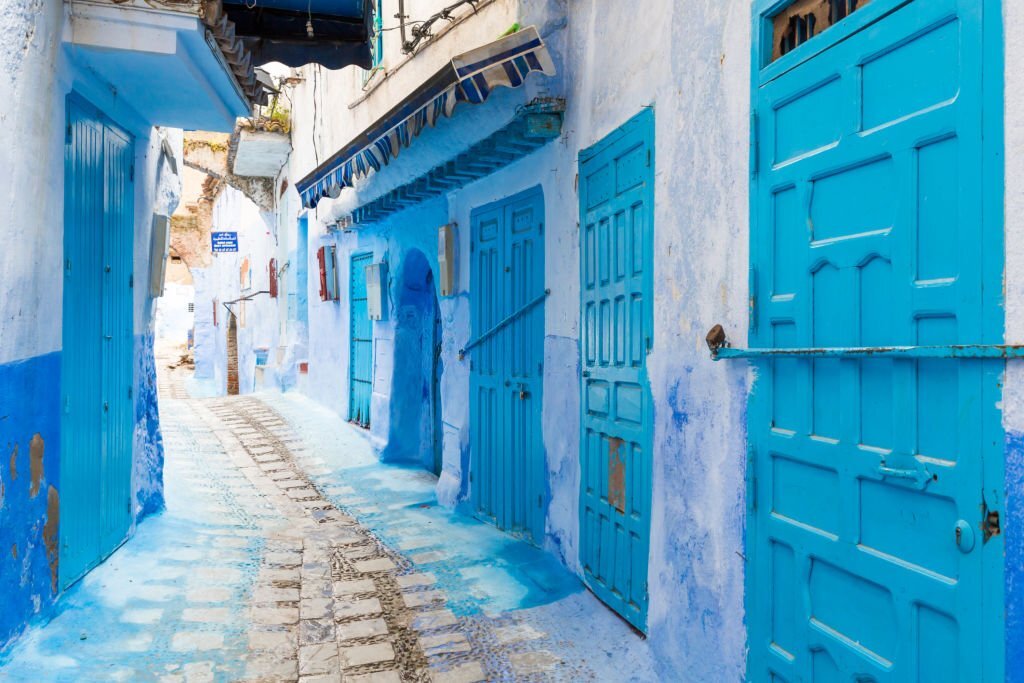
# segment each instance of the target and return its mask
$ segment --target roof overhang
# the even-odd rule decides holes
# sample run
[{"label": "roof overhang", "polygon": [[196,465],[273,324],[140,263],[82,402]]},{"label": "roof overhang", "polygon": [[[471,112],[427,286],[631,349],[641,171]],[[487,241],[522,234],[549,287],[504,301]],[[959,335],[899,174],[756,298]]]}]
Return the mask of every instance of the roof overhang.
[{"label": "roof overhang", "polygon": [[353,210],[351,216],[351,224],[355,225],[375,223],[409,207],[455,190],[484,177],[526,156],[561,135],[564,110],[564,100],[537,100],[519,108],[513,118],[501,128],[448,161],[419,176],[415,180],[393,189]]},{"label": "roof overhang", "polygon": [[531,26],[456,57],[296,185],[305,206],[311,209],[323,197],[338,197],[342,188],[352,186],[355,179],[381,169],[424,130],[443,117],[450,117],[459,103],[465,102],[477,104],[486,101],[495,87],[521,87],[529,74],[535,71],[554,76],[555,69],[547,50],[535,27]]},{"label": "roof overhang", "polygon": [[197,13],[162,9],[151,6],[73,0],[70,4],[69,23],[64,42],[76,64],[103,80],[117,93],[117,97],[149,125],[231,132],[236,118],[250,114],[251,102],[221,51],[216,38]]},{"label": "roof overhang", "polygon": [[372,60],[370,47],[371,19],[370,3],[362,0],[223,0],[223,12],[234,25],[234,35],[244,43],[257,66],[276,61],[295,68],[308,63],[318,63],[329,69],[337,69],[351,65],[370,68]]}]

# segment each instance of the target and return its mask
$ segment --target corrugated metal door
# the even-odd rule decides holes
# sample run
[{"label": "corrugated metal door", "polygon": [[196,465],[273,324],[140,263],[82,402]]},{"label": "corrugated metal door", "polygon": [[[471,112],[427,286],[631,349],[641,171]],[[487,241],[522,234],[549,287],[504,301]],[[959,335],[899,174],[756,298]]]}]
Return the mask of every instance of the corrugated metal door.
[{"label": "corrugated metal door", "polygon": [[134,345],[133,341],[132,267],[134,242],[132,169],[134,152],[132,139],[90,105],[76,97],[69,97],[65,165],[65,207],[63,307],[61,488],[60,583],[67,587],[114,550],[124,539],[131,524],[131,492],[133,402],[132,398]]},{"label": "corrugated metal door", "polygon": [[[544,290],[543,197],[538,188],[473,211],[471,220],[472,258],[471,268],[472,328],[474,338],[484,338],[471,352],[471,471],[472,495],[477,515],[501,528],[539,543],[544,534],[544,488],[545,466],[541,427],[541,409],[544,320],[544,305],[534,303]],[[496,325],[511,318],[509,322],[495,331]]]},{"label": "corrugated metal door", "polygon": [[[753,681],[996,681],[1002,658],[984,656],[1003,634],[988,628],[1001,620],[1001,541],[985,523],[987,504],[997,502],[1002,484],[999,391],[1000,361],[872,358],[836,352],[832,357],[792,357],[760,361],[749,411],[750,459],[748,557],[749,678]],[[763,69],[756,90],[756,143],[752,246],[752,347],[801,349],[1002,343],[1000,222],[985,219],[987,186],[983,149],[983,12],[999,12],[998,5],[970,0],[873,1],[815,39],[822,49],[814,57],[811,43]]]},{"label": "corrugated metal door", "polygon": [[594,593],[641,631],[646,629],[651,480],[652,407],[645,362],[652,343],[653,234],[652,230],[654,113],[648,108],[593,147],[582,152],[580,158],[582,374],[581,395],[582,418],[581,453],[581,556],[586,582]]},{"label": "corrugated metal door", "polygon": [[372,323],[368,314],[367,286],[365,268],[372,263],[372,252],[352,255],[350,273],[350,333],[351,337],[350,352],[350,420],[364,427],[370,426],[370,408],[372,388],[373,366],[372,350],[373,346],[372,331]]}]

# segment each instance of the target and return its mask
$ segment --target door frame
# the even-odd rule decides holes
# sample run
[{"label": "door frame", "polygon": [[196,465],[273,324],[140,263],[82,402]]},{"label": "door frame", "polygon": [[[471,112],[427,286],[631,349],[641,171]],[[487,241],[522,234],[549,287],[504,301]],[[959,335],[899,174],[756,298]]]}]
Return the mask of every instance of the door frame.
[{"label": "door frame", "polygon": [[[486,516],[479,508],[480,470],[490,470],[496,460],[482,468],[479,454],[473,447],[473,437],[470,438],[469,493],[474,516],[508,534],[538,546],[543,544],[549,501],[546,464],[547,458],[543,435],[543,340],[546,330],[544,315],[545,307],[542,301],[533,312],[541,311],[541,328],[539,371],[534,390],[537,408],[534,453],[535,462],[523,463],[528,468],[534,468],[533,476],[527,477],[529,490],[525,492],[524,510],[533,509],[533,514],[528,516],[528,527],[504,529],[497,525],[496,519]],[[540,214],[537,236],[540,248],[541,291],[546,281],[545,263],[546,251],[544,225],[546,218],[546,205],[543,186],[538,184],[502,198],[473,207],[470,212],[470,296],[477,296],[476,240],[474,227],[480,214],[501,210],[503,214],[509,207],[528,201],[535,201]],[[474,361],[470,355],[470,428],[472,432],[478,408],[474,396]],[[475,330],[473,308],[471,303],[469,336],[474,339],[486,330]],[[502,218],[502,245],[512,231]],[[530,504],[534,496],[540,497],[537,509]],[[506,300],[513,295],[510,289],[503,292]],[[511,501],[513,518],[516,501]]]},{"label": "door frame", "polygon": [[[1005,261],[1004,203],[1005,185],[1003,158],[1005,153],[1004,118],[1004,32],[1001,0],[978,2],[982,12],[982,124],[985,132],[982,143],[982,186],[989,189],[981,197],[982,281],[982,344],[1002,344],[1005,340],[1005,315],[995,313],[1002,310]],[[757,275],[752,262],[757,246],[760,180],[758,169],[760,151],[757,131],[759,91],[763,85],[802,64],[853,34],[865,30],[893,11],[916,0],[875,0],[843,21],[846,26],[836,26],[811,39],[773,62],[765,59],[772,51],[770,17],[797,0],[755,0],[752,6],[750,104],[749,226],[750,298],[756,296],[755,282]],[[982,622],[984,650],[979,657],[983,681],[1003,681],[1006,665],[1004,533],[982,547]],[[999,511],[1006,524],[1005,500],[1006,480],[1004,453],[1005,436],[1000,410],[984,411],[983,441],[991,445],[982,467],[985,502],[990,509]],[[755,488],[752,454],[748,435],[746,478],[746,514],[744,556],[753,562],[751,539],[759,538],[753,509]],[[755,614],[753,572],[744,571],[744,608],[748,614]],[[984,382],[983,405],[998,405],[1003,399],[995,381]],[[753,396],[747,395],[747,421]],[[1002,370],[987,369],[986,373],[1004,374]],[[748,646],[747,663],[753,649]]]},{"label": "door frame", "polygon": [[[353,281],[356,276],[355,265],[357,260],[367,260],[369,265],[373,260],[373,250],[367,250],[351,252],[348,259],[349,271],[348,285],[349,323],[349,388],[349,400],[348,421],[368,430],[372,423],[371,414],[372,390],[374,375],[374,354],[373,321],[368,319],[369,327],[370,365],[368,382],[370,386],[370,395],[368,399],[366,408],[367,414],[365,424],[354,422],[355,386],[356,381],[355,374],[354,350],[356,342],[355,335],[355,318]],[[363,275],[365,284],[365,272]]]},{"label": "door frame", "polygon": [[[64,160],[63,193],[64,205],[62,230],[63,272],[71,265],[67,248],[68,232],[72,222],[69,212],[71,205],[67,197],[77,177],[69,166],[67,146],[73,142],[71,129],[73,111],[89,116],[106,130],[110,130],[125,141],[131,170],[126,180],[124,212],[130,221],[130,237],[133,246],[122,251],[129,276],[129,286],[123,293],[127,300],[118,302],[127,306],[129,329],[124,348],[134,349],[134,291],[135,193],[136,187],[133,176],[136,152],[136,136],[80,93],[74,90],[66,95],[64,114],[66,129]],[[117,425],[112,425],[109,419],[96,419],[95,432],[87,436],[97,453],[96,465],[100,473],[94,522],[95,539],[98,553],[70,575],[65,551],[68,539],[67,524],[77,511],[65,509],[58,523],[57,591],[63,591],[81,579],[108,557],[126,541],[132,525],[132,499],[131,472],[134,461],[134,443],[130,437],[125,445],[128,450],[128,470],[124,475],[128,478],[127,496],[124,502],[129,515],[123,535],[118,533],[109,545],[110,538],[104,535],[102,510],[110,509],[111,503],[107,498],[111,484],[103,478],[110,430],[118,431]],[[75,326],[69,323],[66,296],[62,299],[61,322],[61,371],[60,392],[63,403],[70,400],[65,387],[69,379],[67,349],[77,346]],[[62,412],[59,456],[61,476],[72,471],[68,403]],[[103,194],[103,223],[100,227],[99,261],[95,266],[100,267],[106,257],[108,234],[106,196],[109,188],[105,177],[101,190]],[[101,375],[94,406],[99,418],[107,376],[102,368],[105,353],[101,344],[95,362],[101,366]],[[97,292],[100,298],[95,304],[95,310],[100,310],[101,322],[109,306],[102,283]],[[125,424],[121,425],[122,434],[131,435],[133,430],[131,418],[126,418]],[[114,416],[125,397],[114,400]],[[63,491],[69,482],[61,478],[59,488]],[[104,167],[102,173],[106,173],[106,145],[104,141]],[[84,442],[81,434],[75,437],[79,444]],[[133,358],[121,360],[134,365],[134,352]],[[61,507],[67,506],[69,502],[64,496]],[[66,284],[66,278],[62,278],[62,292]]]},{"label": "door frame", "polygon": [[[648,293],[644,308],[643,324],[647,334],[643,370],[639,378],[645,392],[644,399],[651,408],[643,427],[646,451],[650,459],[651,477],[646,503],[647,530],[645,544],[644,603],[638,622],[619,612],[603,596],[605,589],[592,585],[587,579],[583,556],[587,546],[583,527],[586,511],[583,489],[586,485],[583,458],[586,428],[585,376],[580,375],[577,387],[579,399],[580,430],[578,435],[581,480],[579,487],[579,543],[578,556],[585,585],[613,611],[641,632],[646,634],[649,603],[649,584],[651,529],[651,513],[653,506],[654,422],[653,398],[646,358],[653,350],[655,343],[653,305],[655,259],[654,252],[654,240],[656,220],[654,183],[656,166],[656,129],[655,108],[653,104],[644,106],[640,111],[595,143],[579,152],[577,166],[580,178],[578,195],[577,212],[580,227],[579,240],[585,239],[584,220],[586,209],[586,180],[583,173],[583,165],[620,142],[623,138],[641,131],[647,141],[649,153],[649,180],[646,192],[647,212],[647,240],[644,246],[644,257],[649,267],[645,269],[643,288]],[[580,291],[580,330],[577,349],[581,372],[585,362],[583,343],[586,332],[583,303],[586,254],[581,243],[578,260]]]}]

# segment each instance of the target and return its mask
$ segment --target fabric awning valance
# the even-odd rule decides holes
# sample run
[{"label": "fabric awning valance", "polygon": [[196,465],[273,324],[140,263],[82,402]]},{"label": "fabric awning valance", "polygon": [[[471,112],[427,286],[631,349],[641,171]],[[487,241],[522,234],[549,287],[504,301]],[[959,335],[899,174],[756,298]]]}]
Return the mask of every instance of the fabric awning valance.
[{"label": "fabric awning valance", "polygon": [[535,27],[530,26],[486,45],[458,56],[320,166],[296,184],[305,207],[312,208],[325,196],[337,197],[343,187],[352,186],[353,180],[383,167],[426,128],[433,125],[441,116],[450,117],[459,102],[483,103],[497,86],[517,87],[523,84],[528,74],[535,71],[554,76],[555,69],[549,54]]}]

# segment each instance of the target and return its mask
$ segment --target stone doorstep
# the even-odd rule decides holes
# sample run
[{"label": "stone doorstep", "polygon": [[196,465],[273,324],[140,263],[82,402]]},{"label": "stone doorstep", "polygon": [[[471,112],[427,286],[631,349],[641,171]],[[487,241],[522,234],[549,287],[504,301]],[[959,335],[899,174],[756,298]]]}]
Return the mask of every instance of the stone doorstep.
[{"label": "stone doorstep", "polygon": [[357,580],[338,581],[333,584],[333,592],[336,597],[342,596],[347,597],[358,594],[373,593],[377,590],[372,579],[359,579]]},{"label": "stone doorstep", "polygon": [[299,647],[298,654],[298,670],[300,675],[334,674],[338,673],[339,659],[339,653],[337,644],[333,642],[308,645]]},{"label": "stone doorstep", "polygon": [[371,618],[341,623],[336,626],[337,641],[342,642],[350,640],[370,638],[387,635],[389,632],[387,625],[383,618]]},{"label": "stone doorstep", "polygon": [[392,645],[389,641],[366,645],[358,645],[338,648],[340,661],[343,668],[350,668],[372,664],[395,661],[395,653]]},{"label": "stone doorstep", "polygon": [[464,635],[460,633],[447,633],[427,636],[420,636],[419,640],[421,648],[427,656],[434,656],[469,652],[471,648],[470,644]]},{"label": "stone doorstep", "polygon": [[488,680],[481,662],[469,662],[450,668],[444,669],[438,668],[430,670],[431,678],[435,683],[478,683]]},{"label": "stone doorstep", "polygon": [[426,572],[424,573],[416,573],[399,576],[395,578],[397,584],[402,588],[412,588],[432,585],[436,583],[436,578],[432,573]]},{"label": "stone doorstep", "polygon": [[363,617],[377,614],[381,614],[383,610],[377,597],[357,600],[351,602],[335,603],[334,610],[335,619],[339,621],[343,621],[357,617]]},{"label": "stone doorstep", "polygon": [[399,672],[392,670],[363,674],[352,674],[343,676],[343,683],[401,683],[401,678]]},{"label": "stone doorstep", "polygon": [[300,619],[298,633],[298,641],[300,645],[306,645],[320,643],[331,642],[336,640],[336,626],[332,617],[320,619]]}]

